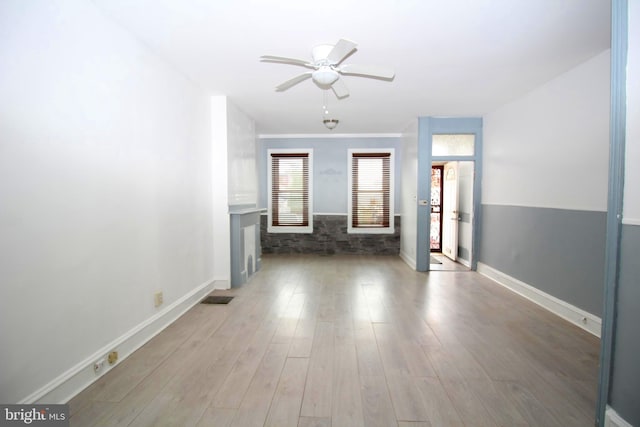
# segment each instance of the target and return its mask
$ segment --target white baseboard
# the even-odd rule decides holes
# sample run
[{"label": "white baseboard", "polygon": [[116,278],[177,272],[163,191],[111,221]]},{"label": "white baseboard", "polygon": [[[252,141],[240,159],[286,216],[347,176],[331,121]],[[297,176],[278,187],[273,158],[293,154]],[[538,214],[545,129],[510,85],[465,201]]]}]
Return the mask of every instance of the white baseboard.
[{"label": "white baseboard", "polygon": [[18,404],[48,403],[64,404],[115,366],[105,363],[99,375],[94,372],[93,365],[99,359],[106,359],[106,354],[117,349],[119,357],[118,364],[176,320],[206,296],[213,291],[215,282],[210,280],[199,286],[173,303],[111,342],[97,351],[92,355],[77,364],[35,392],[21,400]]},{"label": "white baseboard", "polygon": [[227,290],[231,288],[230,281],[229,279],[218,279],[213,281],[213,288],[217,290]]},{"label": "white baseboard", "polygon": [[477,265],[477,272],[495,281],[499,284],[524,297],[548,310],[562,318],[574,324],[600,338],[601,330],[601,319],[596,316],[544,292],[530,285],[508,275],[485,264],[479,262]]},{"label": "white baseboard", "polygon": [[416,268],[416,263],[415,259],[410,256],[404,251],[401,250],[399,256],[400,254],[401,259],[403,259],[406,264],[408,264],[414,271]]},{"label": "white baseboard", "polygon": [[607,405],[605,416],[605,420],[604,427],[634,427],[622,418],[614,409]]},{"label": "white baseboard", "polygon": [[470,261],[461,258],[457,258],[457,262],[458,262],[468,268],[471,268],[471,264]]},{"label": "white baseboard", "polygon": [[623,217],[622,221],[622,224],[627,225],[636,225],[636,226],[640,225],[640,218],[629,218]]}]

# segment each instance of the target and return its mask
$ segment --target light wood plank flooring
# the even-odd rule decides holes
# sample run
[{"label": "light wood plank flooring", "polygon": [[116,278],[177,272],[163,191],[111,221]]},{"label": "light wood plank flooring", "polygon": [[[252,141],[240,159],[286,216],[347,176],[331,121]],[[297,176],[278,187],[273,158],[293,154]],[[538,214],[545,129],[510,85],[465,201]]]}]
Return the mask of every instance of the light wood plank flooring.
[{"label": "light wood plank flooring", "polygon": [[474,272],[414,272],[397,257],[331,256],[264,256],[262,269],[243,287],[214,293],[236,296],[229,305],[198,305],[72,400],[70,404],[71,426],[294,426],[305,427],[398,426],[592,426],[594,421],[599,340]]},{"label": "light wood plank flooring", "polygon": [[445,255],[441,253],[430,253],[430,257],[440,262],[440,264],[436,263],[431,263],[429,268],[433,271],[469,271],[470,268],[457,261],[453,261]]}]

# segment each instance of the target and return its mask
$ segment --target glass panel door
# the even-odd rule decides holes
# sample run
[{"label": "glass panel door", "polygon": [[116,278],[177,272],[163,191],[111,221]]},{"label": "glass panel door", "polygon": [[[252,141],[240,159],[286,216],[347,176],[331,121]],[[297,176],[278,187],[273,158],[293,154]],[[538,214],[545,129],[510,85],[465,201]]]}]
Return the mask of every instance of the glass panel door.
[{"label": "glass panel door", "polygon": [[443,182],[442,178],[443,174],[443,166],[432,166],[431,183],[431,202],[430,225],[430,252],[442,252],[442,198]]}]

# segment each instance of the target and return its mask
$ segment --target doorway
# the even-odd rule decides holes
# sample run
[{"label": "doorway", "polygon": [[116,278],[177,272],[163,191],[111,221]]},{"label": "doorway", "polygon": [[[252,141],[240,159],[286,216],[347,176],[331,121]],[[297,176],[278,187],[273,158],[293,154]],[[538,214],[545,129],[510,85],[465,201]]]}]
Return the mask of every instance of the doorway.
[{"label": "doorway", "polygon": [[471,267],[471,261],[473,234],[473,193],[474,161],[436,161],[432,163],[430,229],[430,269],[442,271],[469,271]]},{"label": "doorway", "polygon": [[441,270],[475,270],[477,262],[479,225],[482,139],[482,118],[445,118],[423,117],[419,119],[418,140],[418,190],[416,271]]}]

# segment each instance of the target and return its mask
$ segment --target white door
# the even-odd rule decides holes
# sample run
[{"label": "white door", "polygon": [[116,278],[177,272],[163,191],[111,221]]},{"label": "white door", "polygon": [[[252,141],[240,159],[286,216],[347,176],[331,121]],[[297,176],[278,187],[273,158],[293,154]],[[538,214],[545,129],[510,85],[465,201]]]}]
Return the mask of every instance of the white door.
[{"label": "white door", "polygon": [[443,235],[442,237],[443,247],[442,251],[444,255],[455,261],[457,257],[458,245],[459,198],[458,189],[458,162],[447,162],[444,167],[443,204]]}]

